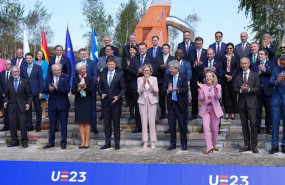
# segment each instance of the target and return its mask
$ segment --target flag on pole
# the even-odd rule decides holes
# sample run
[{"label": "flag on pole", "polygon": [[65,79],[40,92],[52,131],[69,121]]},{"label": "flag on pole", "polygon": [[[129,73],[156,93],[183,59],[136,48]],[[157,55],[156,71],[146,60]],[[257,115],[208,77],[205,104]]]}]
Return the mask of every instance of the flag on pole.
[{"label": "flag on pole", "polygon": [[98,48],[96,34],[94,28],[92,30],[91,46],[91,52],[90,59],[95,61],[97,64],[98,58],[98,53],[99,49]]},{"label": "flag on pole", "polygon": [[47,44],[46,38],[44,30],[44,28],[43,26],[42,36],[41,49],[44,54],[45,59],[48,63],[49,62],[49,58],[50,60],[49,56]]},{"label": "flag on pole", "polygon": [[23,34],[24,34],[23,41],[23,53],[25,57],[25,54],[30,52],[30,49],[27,37],[26,32],[26,26],[24,23],[24,27]]},{"label": "flag on pole", "polygon": [[70,59],[71,67],[71,76],[70,85],[72,86],[73,73],[74,69],[75,59],[73,51],[72,43],[71,40],[68,28],[68,27],[67,25],[66,39],[65,48],[66,56]]}]

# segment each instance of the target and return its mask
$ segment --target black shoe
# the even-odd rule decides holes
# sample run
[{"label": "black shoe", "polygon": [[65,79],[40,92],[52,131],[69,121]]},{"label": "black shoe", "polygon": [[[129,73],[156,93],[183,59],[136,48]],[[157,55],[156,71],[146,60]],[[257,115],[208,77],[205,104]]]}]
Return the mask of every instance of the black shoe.
[{"label": "black shoe", "polygon": [[104,117],[101,113],[101,117],[100,115],[99,120],[103,120],[104,118]]},{"label": "black shoe", "polygon": [[166,117],[163,113],[159,118],[159,120],[165,119]]},{"label": "black shoe", "polygon": [[134,119],[134,115],[132,114],[130,114],[130,116],[128,120],[130,121],[130,120]]},{"label": "black shoe", "polygon": [[190,132],[188,128],[186,128],[186,133],[189,134],[190,134]]},{"label": "black shoe", "polygon": [[48,144],[43,147],[43,149],[47,149],[55,146],[54,142],[53,144],[48,143]]},{"label": "black shoe", "polygon": [[165,134],[171,133],[170,132],[169,128],[168,130],[164,131]]},{"label": "black shoe", "polygon": [[92,130],[94,134],[98,134],[98,132],[97,127],[93,128],[92,129]]},{"label": "black shoe", "polygon": [[135,130],[132,131],[132,133],[138,133],[142,132],[142,129],[140,127],[136,127]]},{"label": "black shoe", "polygon": [[284,153],[285,153],[285,146],[283,145],[281,145],[281,152]]},{"label": "black shoe", "polygon": [[103,146],[99,148],[101,149],[106,149],[111,148],[111,144],[106,144]]},{"label": "black shoe", "polygon": [[66,144],[61,144],[61,149],[66,149]]},{"label": "black shoe", "polygon": [[221,134],[221,132],[219,128],[218,134]]},{"label": "black shoe", "polygon": [[22,147],[25,148],[29,147],[28,146],[28,145],[25,141],[23,144],[22,142]]},{"label": "black shoe", "polygon": [[0,130],[1,131],[8,131],[9,129],[10,128],[4,127]]},{"label": "black shoe", "polygon": [[26,130],[28,131],[33,131],[33,127],[31,127]]},{"label": "black shoe", "polygon": [[259,128],[257,131],[257,134],[261,134],[261,130]]},{"label": "black shoe", "polygon": [[13,141],[13,142],[7,145],[7,147],[12,147],[19,146],[19,142],[15,141]]},{"label": "black shoe", "polygon": [[[279,153],[277,152],[279,152],[279,148],[275,147],[272,147],[270,151],[269,149],[269,154]],[[283,151],[283,148],[282,149]]]},{"label": "black shoe", "polygon": [[175,144],[171,144],[167,149],[167,150],[171,150],[176,149],[176,145]]},{"label": "black shoe", "polygon": [[36,129],[36,132],[41,132],[41,129]]},{"label": "black shoe", "polygon": [[129,107],[129,104],[127,103],[122,106],[124,107]]},{"label": "black shoe", "polygon": [[205,133],[204,132],[202,128],[199,132],[199,134]]},{"label": "black shoe", "polygon": [[85,146],[82,148],[87,149],[89,148],[89,146]]},{"label": "black shoe", "polygon": [[266,134],[271,135],[272,133],[271,129],[267,129],[266,132]]},{"label": "black shoe", "polygon": [[86,147],[81,145],[77,148],[82,149],[84,149]]},{"label": "black shoe", "polygon": [[191,115],[190,120],[192,120],[197,119],[197,115],[196,114],[192,114],[194,115]]},{"label": "black shoe", "polygon": [[58,132],[59,130],[60,129],[55,129],[55,132]]},{"label": "black shoe", "polygon": [[115,145],[115,150],[119,150],[120,149],[120,145],[118,144]]},{"label": "black shoe", "polygon": [[185,151],[187,150],[187,145],[182,145],[182,150]]}]

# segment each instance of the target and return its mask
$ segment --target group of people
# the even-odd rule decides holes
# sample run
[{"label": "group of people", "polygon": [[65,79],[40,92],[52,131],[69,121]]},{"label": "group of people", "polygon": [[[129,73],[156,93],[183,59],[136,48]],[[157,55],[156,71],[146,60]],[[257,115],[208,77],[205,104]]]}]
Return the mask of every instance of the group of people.
[{"label": "group of people", "polygon": [[[266,134],[272,134],[272,147],[269,153],[275,153],[279,151],[279,126],[281,117],[285,118],[285,43],[280,46],[282,54],[275,58],[277,48],[269,34],[263,35],[261,47],[257,42],[248,43],[248,35],[245,31],[240,34],[241,42],[237,45],[222,42],[223,33],[219,31],[215,33],[215,42],[207,49],[203,49],[203,38],[197,36],[192,43],[190,32],[186,31],[183,34],[183,42],[179,43],[174,56],[170,56],[170,46],[166,44],[159,45],[159,36],[152,36],[152,47],[148,48],[144,42],[137,44],[135,34],[129,35],[129,43],[123,47],[123,53],[120,59],[118,47],[111,46],[111,39],[108,35],[104,39],[105,47],[100,49],[99,58],[97,63],[89,59],[89,52],[84,48],[79,50],[80,60],[75,63],[75,70],[72,72],[69,58],[63,55],[63,48],[59,45],[55,47],[55,56],[47,64],[42,51],[38,51],[34,62],[32,53],[27,53],[24,58],[22,49],[17,49],[17,58],[5,61],[5,69],[0,75],[1,90],[4,104],[4,130],[10,130],[12,141],[7,147],[18,146],[17,128],[18,122],[21,129],[23,147],[27,147],[27,130],[33,130],[31,103],[33,102],[36,113],[36,131],[41,132],[41,120],[45,115],[46,101],[48,97],[48,114],[50,122],[50,137],[45,149],[55,146],[55,132],[59,121],[61,128],[61,148],[66,149],[68,113],[70,105],[68,95],[70,91],[75,95],[75,122],[79,124],[79,128],[81,139],[80,149],[89,149],[89,142],[90,130],[97,134],[96,93],[100,94],[102,111],[100,119],[104,119],[105,144],[101,149],[111,148],[111,141],[112,129],[114,133],[115,150],[120,150],[120,121],[122,106],[129,107],[130,119],[135,119],[136,127],[133,133],[142,132],[143,149],[148,147],[148,131],[150,136],[150,145],[153,150],[157,140],[155,122],[158,103],[161,111],[159,119],[168,119],[169,129],[164,132],[170,134],[170,143],[168,150],[176,149],[176,121],[178,121],[180,136],[181,150],[187,150],[187,136],[189,120],[196,119],[198,114],[202,120],[207,149],[204,153],[208,154],[214,151],[218,151],[217,142],[222,115],[226,119],[235,119],[235,114],[239,111],[244,139],[244,147],[239,150],[240,152],[251,151],[258,154],[257,143],[257,137],[261,132],[262,110],[265,106],[265,115]],[[190,99],[189,86],[191,93],[191,114],[188,115],[188,103]],[[285,153],[285,131],[283,131],[282,152]],[[122,96],[126,96],[126,104],[123,105]],[[72,87],[70,83],[71,72],[73,75]],[[198,101],[202,101],[200,111],[198,107]],[[224,113],[221,105],[224,105]]]}]

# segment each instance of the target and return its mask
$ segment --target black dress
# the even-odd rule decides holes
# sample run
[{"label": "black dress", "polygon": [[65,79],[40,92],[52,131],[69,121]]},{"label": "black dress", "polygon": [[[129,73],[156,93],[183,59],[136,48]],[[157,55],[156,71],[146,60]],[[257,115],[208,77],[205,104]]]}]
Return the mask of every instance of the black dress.
[{"label": "black dress", "polygon": [[94,91],[95,86],[94,84],[94,80],[91,76],[87,76],[84,78],[86,86],[86,90],[85,88],[86,93],[86,97],[81,97],[80,91],[76,90],[78,89],[78,85],[80,82],[80,80],[78,76],[77,76],[73,78],[72,90],[71,91],[75,96],[75,123],[89,123],[93,122],[93,97],[92,95]]}]

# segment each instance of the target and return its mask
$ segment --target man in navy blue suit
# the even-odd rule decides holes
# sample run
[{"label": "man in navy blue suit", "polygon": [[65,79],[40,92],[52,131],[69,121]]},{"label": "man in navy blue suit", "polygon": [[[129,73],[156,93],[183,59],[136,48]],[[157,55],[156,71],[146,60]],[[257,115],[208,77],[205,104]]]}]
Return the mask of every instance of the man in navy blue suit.
[{"label": "man in navy blue suit", "polygon": [[153,47],[152,47],[147,50],[147,55],[148,57],[152,57],[156,59],[157,58],[162,56],[162,47],[158,46],[159,41],[159,37],[158,36],[154,36],[153,35],[152,40]]},{"label": "man in navy blue suit", "polygon": [[272,125],[272,139],[271,143],[272,147],[269,153],[272,154],[279,152],[279,129],[281,117],[283,118],[283,136],[281,144],[282,153],[285,153],[285,131],[284,127],[285,123],[285,55],[283,55],[279,58],[280,60],[280,65],[273,69],[269,82],[269,87],[273,87],[274,89],[271,100]]},{"label": "man in navy blue suit", "polygon": [[[249,58],[250,62],[250,69],[253,70],[255,69],[253,67],[255,63],[259,61],[258,57],[259,45],[258,43],[254,42],[252,42],[250,46],[251,52],[252,53],[247,56]],[[242,70],[240,67],[240,71]]]},{"label": "man in navy blue suit", "polygon": [[124,46],[123,49],[122,61],[124,61],[125,58],[129,58],[130,56],[129,52],[130,48],[131,45],[136,46],[138,49],[138,44],[136,42],[136,35],[133,33],[129,35],[129,43]]},{"label": "man in navy blue suit", "polygon": [[221,57],[225,55],[226,53],[226,45],[223,41],[222,43],[223,33],[221,31],[217,31],[215,34],[215,38],[216,42],[210,45],[209,44],[209,48],[213,48],[215,52],[215,60],[220,61]]},{"label": "man in navy blue suit", "polygon": [[188,79],[186,74],[180,73],[179,68],[180,67],[179,62],[174,60],[175,61],[170,61],[168,65],[169,67],[170,74],[166,75],[163,86],[163,91],[167,92],[167,99],[168,117],[168,121],[170,128],[170,132],[171,138],[170,145],[167,150],[172,150],[176,148],[176,120],[178,120],[178,122],[180,133],[180,139],[182,150],[187,150],[187,140],[186,133],[187,133],[186,129],[187,125],[185,123],[185,115],[187,110],[188,100]]},{"label": "man in navy blue suit", "polygon": [[132,79],[130,83],[130,88],[132,92],[133,100],[135,107],[135,111],[136,129],[132,132],[135,133],[141,132],[141,122],[139,110],[137,101],[139,96],[137,92],[137,78],[143,76],[142,67],[145,64],[151,64],[153,69],[153,71],[152,75],[155,76],[156,76],[157,72],[156,68],[156,64],[155,60],[151,57],[148,57],[146,54],[147,50],[147,46],[144,42],[139,44],[139,55],[131,58],[131,60],[129,68],[129,73],[132,77]]},{"label": "man in navy blue suit", "polygon": [[[86,73],[88,76],[92,76],[94,80],[95,88],[93,94],[93,121],[91,125],[92,130],[95,134],[98,133],[97,126],[97,120],[96,105],[96,101],[97,81],[97,69],[95,61],[88,59],[89,55],[89,53],[87,49],[85,48],[81,48],[79,51],[80,60],[75,62],[75,67],[77,63],[82,62],[86,64]],[[77,76],[79,75],[77,71],[75,69],[74,73],[76,77]]]},{"label": "man in navy blue suit", "polygon": [[181,49],[182,50],[184,55],[183,59],[189,62],[190,62],[190,51],[195,50],[195,46],[194,42],[191,41],[191,35],[189,31],[184,31],[183,34],[183,42],[179,43],[177,49]]},{"label": "man in navy blue suit", "polygon": [[62,67],[62,73],[67,74],[71,79],[71,66],[70,59],[67,57],[63,55],[63,47],[61,45],[57,45],[56,47],[55,45],[55,50],[56,56],[51,58],[49,63],[48,74],[48,75],[52,75],[53,74],[51,70],[51,66],[56,63],[60,63]]},{"label": "man in navy blue suit", "polygon": [[23,50],[20,48],[19,47],[16,51],[16,58],[11,59],[12,63],[12,66],[16,65],[17,66],[22,70],[23,68],[27,67],[27,64],[25,58],[23,56]]},{"label": "man in navy blue suit", "polygon": [[[26,69],[22,69],[21,73],[21,77],[27,79],[30,83],[31,88],[33,97],[33,103],[35,108],[36,114],[36,132],[40,132],[41,130],[42,114],[42,110],[40,100],[42,98],[43,92],[43,76],[41,66],[33,63],[33,57],[32,53],[27,53],[25,56],[28,65]],[[28,112],[28,117],[27,122],[28,120],[27,127],[28,131],[33,131],[32,108],[31,107]]]},{"label": "man in navy blue suit", "polygon": [[[5,70],[0,73],[0,89],[1,95],[2,100],[4,99],[6,89],[6,85],[9,80],[13,78],[12,75],[11,71],[12,63],[10,59],[6,59],[5,62]],[[5,110],[4,108],[4,126],[0,131],[5,131],[9,130],[9,119],[8,106]]]},{"label": "man in navy blue suit", "polygon": [[45,149],[56,146],[55,145],[55,133],[57,120],[58,115],[59,117],[61,128],[61,149],[66,149],[67,139],[67,131],[68,113],[70,105],[69,99],[68,98],[68,94],[70,91],[70,77],[62,72],[62,68],[61,64],[57,63],[51,66],[51,68],[53,75],[49,75],[46,80],[45,88],[44,89],[44,93],[49,94],[48,105],[48,112],[50,123],[50,133],[49,140],[48,144],[43,147]]},{"label": "man in navy blue suit", "polygon": [[104,56],[106,56],[105,52],[106,46],[110,45],[113,51],[113,55],[119,57],[119,49],[116,47],[111,45],[111,41],[112,41],[110,37],[109,36],[105,36],[103,42],[104,40],[105,47],[101,48],[99,53],[99,57]]}]

